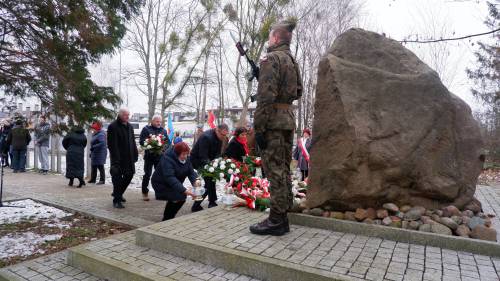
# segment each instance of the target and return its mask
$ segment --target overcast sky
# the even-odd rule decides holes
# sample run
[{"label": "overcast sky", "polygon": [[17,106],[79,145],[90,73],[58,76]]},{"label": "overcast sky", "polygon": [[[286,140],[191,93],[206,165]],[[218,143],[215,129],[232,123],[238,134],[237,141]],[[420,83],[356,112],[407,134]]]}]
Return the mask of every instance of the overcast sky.
[{"label": "overcast sky", "polygon": [[[444,26],[447,33],[444,37],[456,37],[488,31],[483,22],[487,15],[487,9],[484,1],[470,0],[459,1],[443,0],[366,0],[361,19],[359,25],[364,28],[381,33],[385,33],[388,37],[398,40],[402,39],[411,34],[424,34],[429,32],[429,26],[434,25]],[[450,54],[446,59],[446,74],[448,78],[445,83],[451,91],[463,99],[475,110],[480,107],[470,93],[470,83],[465,74],[465,68],[473,66],[474,58],[473,52],[476,48],[470,44],[480,39],[487,39],[482,37],[478,37],[471,40],[456,41],[447,45]],[[118,90],[119,66],[118,55],[111,58],[107,58],[99,65],[92,68],[93,78],[96,82],[113,86]],[[128,93],[128,105],[132,112],[147,112],[147,98],[136,90],[132,82],[122,82],[122,92],[125,99]],[[122,69],[132,68],[137,64],[137,60],[130,52],[122,52]],[[412,50],[418,55],[425,60],[424,54],[428,53],[429,44],[407,44],[406,46]]]}]

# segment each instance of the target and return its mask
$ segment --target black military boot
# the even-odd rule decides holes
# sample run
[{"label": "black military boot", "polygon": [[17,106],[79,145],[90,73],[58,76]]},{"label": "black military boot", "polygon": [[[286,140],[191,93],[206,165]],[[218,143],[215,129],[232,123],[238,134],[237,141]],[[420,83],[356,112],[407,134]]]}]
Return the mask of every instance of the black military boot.
[{"label": "black military boot", "polygon": [[261,222],[250,226],[250,232],[254,234],[261,235],[268,235],[279,236],[283,235],[288,232],[289,232],[289,228],[288,221],[283,214],[277,214],[271,211],[271,212],[268,218]]}]

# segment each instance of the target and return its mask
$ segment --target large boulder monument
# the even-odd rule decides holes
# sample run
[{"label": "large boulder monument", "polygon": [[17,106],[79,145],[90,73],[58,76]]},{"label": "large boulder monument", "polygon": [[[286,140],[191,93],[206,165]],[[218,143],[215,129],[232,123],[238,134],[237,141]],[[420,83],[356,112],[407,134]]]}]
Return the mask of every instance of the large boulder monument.
[{"label": "large boulder monument", "polygon": [[337,38],[328,53],[321,61],[319,66],[313,130],[313,142],[310,183],[306,204],[307,208],[322,207],[334,210],[354,210],[358,208],[379,207],[388,202],[400,205],[422,206],[428,209],[436,209],[451,205],[462,209],[472,204],[477,207],[478,201],[474,199],[477,179],[482,167],[481,148],[482,144],[479,127],[472,115],[469,106],[445,87],[436,72],[400,43],[373,32],[357,29],[350,29]]}]

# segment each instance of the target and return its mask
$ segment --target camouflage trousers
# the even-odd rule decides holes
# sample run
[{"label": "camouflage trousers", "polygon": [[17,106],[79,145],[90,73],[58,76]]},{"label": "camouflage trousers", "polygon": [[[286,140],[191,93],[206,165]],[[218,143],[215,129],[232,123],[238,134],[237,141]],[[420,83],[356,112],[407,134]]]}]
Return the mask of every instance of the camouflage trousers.
[{"label": "camouflage trousers", "polygon": [[267,148],[261,152],[263,170],[267,178],[270,182],[271,206],[271,211],[275,213],[282,214],[286,213],[293,205],[293,198],[290,171],[290,163],[292,159],[293,131],[290,130],[269,130],[265,132],[265,139],[267,143]]}]

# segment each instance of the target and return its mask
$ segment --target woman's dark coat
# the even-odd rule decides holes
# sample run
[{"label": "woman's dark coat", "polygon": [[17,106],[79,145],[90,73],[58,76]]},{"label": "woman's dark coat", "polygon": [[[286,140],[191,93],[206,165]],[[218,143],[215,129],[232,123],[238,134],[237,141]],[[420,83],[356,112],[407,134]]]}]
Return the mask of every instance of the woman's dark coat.
[{"label": "woman's dark coat", "polygon": [[226,157],[242,162],[244,157],[246,156],[246,152],[243,145],[235,139],[237,137],[233,137],[229,143],[223,155],[225,157]]},{"label": "woman's dark coat", "polygon": [[[293,156],[294,160],[297,160],[298,162],[298,168],[303,171],[308,170],[309,170],[309,164],[305,158],[302,153],[302,151],[297,142],[297,145],[294,151]],[[308,152],[310,153],[311,149],[311,138],[308,138],[306,141],[305,146]]]},{"label": "woman's dark coat", "polygon": [[91,149],[90,147],[91,155],[91,165],[95,166],[100,165],[104,165],[106,162],[107,155],[106,136],[104,131],[103,130],[99,130],[93,134],[91,142]]},{"label": "woman's dark coat", "polygon": [[84,167],[85,147],[87,143],[87,139],[84,133],[85,133],[83,129],[79,128],[73,131],[64,137],[62,144],[67,151],[66,156],[66,178],[83,178],[84,174]]},{"label": "woman's dark coat", "polygon": [[183,184],[187,176],[192,184],[196,181],[197,175],[189,159],[183,165],[179,160],[173,149],[169,149],[162,155],[159,163],[153,174],[151,181],[153,187],[155,191],[156,200],[178,201],[182,201],[186,200],[186,196],[184,193],[186,189]]}]

